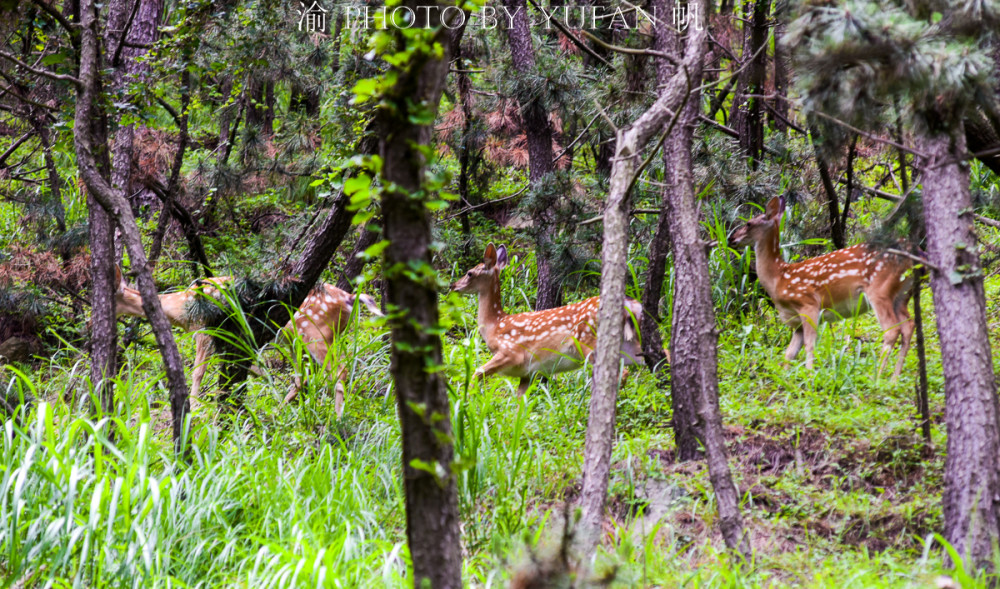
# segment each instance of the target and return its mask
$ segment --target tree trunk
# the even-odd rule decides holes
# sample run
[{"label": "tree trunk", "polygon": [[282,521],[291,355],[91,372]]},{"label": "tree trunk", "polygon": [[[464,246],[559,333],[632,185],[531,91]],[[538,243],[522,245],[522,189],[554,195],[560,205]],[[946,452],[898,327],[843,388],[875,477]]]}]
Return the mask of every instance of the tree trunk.
[{"label": "tree trunk", "polygon": [[784,15],[781,8],[782,3],[776,3],[775,16],[776,21],[774,32],[774,55],[773,60],[775,97],[773,103],[774,114],[773,119],[774,128],[783,134],[787,132],[788,127],[786,123],[789,116],[789,103],[786,97],[788,92],[789,82],[789,58],[788,51],[781,42],[785,32]]},{"label": "tree trunk", "polygon": [[[109,83],[111,92],[123,93],[128,84],[134,81],[141,81],[150,71],[149,63],[139,60],[149,51],[144,48],[125,45],[124,41],[141,45],[150,45],[156,41],[163,8],[163,0],[119,0],[113,4],[108,17],[108,28],[119,29],[110,31],[105,55],[115,69]],[[128,196],[132,196],[131,180],[132,176],[133,144],[136,130],[133,125],[118,126],[114,136],[112,151],[112,170],[111,181],[112,187]],[[149,203],[137,199],[132,206]]]},{"label": "tree trunk", "polygon": [[694,188],[691,156],[693,135],[700,103],[696,96],[692,96],[682,112],[677,131],[671,143],[674,150],[669,159],[673,184],[666,188],[664,203],[674,257],[674,288],[671,348],[671,365],[674,432],[680,460],[693,459],[699,454],[699,436],[703,442],[707,458],[710,479],[715,492],[720,518],[720,525],[727,547],[750,559],[749,543],[739,508],[739,495],[729,470],[720,409],[718,404],[717,345],[718,340],[706,247],[699,234],[699,209]]},{"label": "tree trunk", "polygon": [[[434,273],[431,263],[433,239],[430,214],[423,199],[412,196],[422,190],[426,161],[419,148],[430,143],[433,125],[414,123],[413,108],[432,114],[437,112],[449,67],[449,45],[446,40],[447,29],[439,28],[435,36],[444,54],[435,56],[424,49],[406,47],[405,36],[397,32],[399,46],[412,50],[409,68],[398,71],[395,85],[387,91],[384,102],[395,107],[382,111],[384,133],[380,139],[383,183],[382,209],[388,246],[383,255],[392,340],[391,365],[402,432],[402,455],[408,543],[413,564],[413,587],[460,588],[462,562],[456,485],[452,469],[453,453],[449,403],[443,372],[437,369],[442,363],[441,341],[439,336],[438,291],[435,281],[421,278],[423,271]],[[416,26],[438,24],[439,11],[421,11]],[[419,0],[406,0],[402,6],[414,7]],[[418,22],[428,17],[432,23]]]},{"label": "tree trunk", "polygon": [[952,132],[919,137],[920,150],[929,157],[923,163],[923,199],[924,217],[927,221],[927,249],[929,261],[937,267],[930,280],[936,312],[945,384],[945,418],[948,436],[943,507],[945,538],[969,565],[977,568],[989,565],[1000,534],[1000,430],[998,426],[998,408],[986,314],[982,272],[971,212],[968,169],[961,161],[966,152],[964,130],[960,122],[943,126]]},{"label": "tree trunk", "polygon": [[[763,150],[763,122],[761,110],[762,100],[759,96],[763,93],[766,76],[767,51],[762,50],[768,39],[770,0],[754,0],[751,29],[744,34],[745,43],[742,57],[744,64],[748,60],[752,60],[740,75],[736,93],[734,98],[730,124],[739,134],[739,146],[751,160],[753,169],[757,169]],[[744,27],[749,25],[744,21]]]},{"label": "tree trunk", "polygon": [[51,207],[59,232],[64,234],[66,230],[65,217],[65,210],[61,194],[62,180],[53,158],[51,141],[47,124],[42,113],[37,113],[32,118],[32,124],[39,139],[43,153],[50,193],[47,208]]},{"label": "tree trunk", "polygon": [[[664,171],[662,202],[656,233],[650,249],[650,267],[643,299],[644,313],[640,326],[642,332],[644,356],[647,363],[656,362],[663,368],[664,355],[659,334],[658,303],[664,277],[666,252],[671,246],[671,228],[681,221],[671,217],[676,214],[673,204],[680,197],[679,191],[686,189],[682,182],[685,173],[689,175],[693,131],[689,126],[697,117],[699,110],[697,96],[690,96],[674,132],[666,140],[663,153]],[[682,461],[694,460],[700,457],[700,445],[696,410],[697,388],[682,370],[681,374],[671,372],[672,427],[677,448],[677,460]],[[657,28],[656,49],[678,56],[676,33],[666,27]],[[674,69],[667,60],[661,60],[657,69],[657,83],[662,86],[668,84]],[[673,3],[668,1],[654,4],[659,13],[670,14]],[[697,225],[697,208],[693,222]]]},{"label": "tree trunk", "polygon": [[117,329],[114,306],[115,283],[114,236],[113,225],[107,214],[92,197],[88,197],[89,232],[91,253],[91,320],[90,375],[92,385],[97,393],[102,411],[109,413],[113,411],[114,397],[114,388],[111,380],[116,374]]},{"label": "tree trunk", "polygon": [[824,155],[824,147],[817,143],[819,132],[815,125],[810,125],[810,135],[816,160],[816,164],[820,175],[822,184],[827,195],[828,214],[830,221],[830,236],[836,250],[846,248],[846,238],[841,220],[839,201],[834,183],[830,172],[829,163]]},{"label": "tree trunk", "polygon": [[[617,133],[616,149],[610,181],[608,201],[605,208],[598,332],[589,416],[584,455],[583,487],[580,499],[582,514],[578,529],[577,547],[581,555],[591,555],[599,539],[607,491],[614,431],[623,328],[623,311],[628,241],[628,219],[631,208],[630,190],[642,151],[654,134],[672,131],[665,127],[676,109],[687,104],[689,85],[686,71],[696,85],[702,70],[704,43],[707,37],[707,26],[700,30],[690,29],[682,65],[663,88],[659,97],[633,124]],[[706,14],[707,2],[699,3],[699,14]]]},{"label": "tree trunk", "polygon": [[188,400],[182,361],[173,338],[170,326],[163,312],[146,258],[138,228],[129,206],[123,195],[110,185],[108,177],[102,174],[98,167],[99,152],[107,150],[105,135],[95,134],[91,125],[96,123],[106,131],[106,118],[95,108],[100,96],[100,54],[97,12],[93,0],[82,0],[80,8],[81,18],[80,38],[81,42],[78,92],[75,113],[75,144],[78,168],[89,193],[118,225],[124,239],[134,270],[138,271],[139,285],[144,310],[151,323],[164,362],[173,413],[173,434],[176,447],[180,446],[184,420],[189,410]]},{"label": "tree trunk", "polygon": [[[526,135],[529,163],[529,179],[536,194],[529,213],[534,224],[538,285],[535,309],[542,310],[560,306],[562,301],[562,277],[554,260],[555,255],[552,237],[556,229],[553,210],[557,197],[547,178],[554,170],[554,155],[552,147],[552,130],[543,96],[533,96],[525,103],[525,97],[520,98],[522,126]],[[509,14],[514,15],[512,26],[505,28],[511,51],[512,61],[519,80],[523,83],[523,78],[536,75],[534,50],[528,23],[526,0],[504,0],[503,3]],[[525,94],[530,91],[522,88],[520,93]]]}]

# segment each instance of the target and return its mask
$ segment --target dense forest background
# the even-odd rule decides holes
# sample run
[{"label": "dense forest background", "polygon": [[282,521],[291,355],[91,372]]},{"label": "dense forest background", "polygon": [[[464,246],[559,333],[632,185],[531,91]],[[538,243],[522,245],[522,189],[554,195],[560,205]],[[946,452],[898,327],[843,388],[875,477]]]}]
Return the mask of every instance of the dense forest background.
[{"label": "dense forest background", "polygon": [[[1000,526],[1000,431],[994,374],[1000,281],[1000,5],[995,2],[796,1],[611,2],[385,3],[398,20],[385,25],[377,3],[129,0],[0,1],[0,410],[0,574],[5,586],[515,586],[970,586],[995,584]],[[729,242],[735,229],[765,217],[775,220],[785,261],[802,261],[857,244],[912,264],[914,339],[898,381],[878,372],[885,326],[871,313],[820,325],[814,369],[783,357],[791,333],[761,281],[760,250]],[[600,294],[602,302],[591,369],[534,379],[523,397],[514,378],[474,376],[491,355],[477,328],[477,301],[447,287],[489,257],[488,244],[506,245],[499,282],[507,313],[552,309]],[[322,304],[322,282],[376,302],[349,308],[314,363],[309,338],[273,338],[301,305]],[[631,328],[642,333],[643,362],[619,380],[619,343]],[[625,296],[642,304],[633,326],[619,313]]]}]

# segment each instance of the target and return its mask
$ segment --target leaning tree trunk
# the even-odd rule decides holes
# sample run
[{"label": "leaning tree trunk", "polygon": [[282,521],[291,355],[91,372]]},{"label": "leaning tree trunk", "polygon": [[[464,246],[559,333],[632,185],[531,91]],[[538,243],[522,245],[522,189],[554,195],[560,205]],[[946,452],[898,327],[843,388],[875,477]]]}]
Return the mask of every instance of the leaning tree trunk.
[{"label": "leaning tree trunk", "polygon": [[998,423],[998,406],[987,322],[982,272],[973,224],[968,171],[963,162],[966,151],[964,131],[960,122],[941,126],[951,131],[920,137],[920,149],[928,157],[923,163],[923,203],[929,261],[936,267],[930,281],[935,307],[945,383],[945,420],[948,434],[943,503],[944,535],[961,557],[977,568],[989,565],[1000,537],[1000,427]]},{"label": "leaning tree trunk", "polygon": [[[394,107],[383,111],[382,128],[390,131],[380,138],[383,184],[382,208],[385,236],[390,241],[383,255],[392,340],[391,366],[402,433],[402,455],[408,543],[413,567],[414,587],[462,588],[461,574],[462,562],[456,484],[452,470],[453,454],[449,402],[442,364],[441,340],[439,335],[438,290],[431,264],[433,241],[430,212],[422,193],[426,160],[421,149],[431,141],[433,124],[419,124],[415,120],[434,120],[449,70],[449,45],[446,41],[447,30],[438,26],[434,41],[443,49],[440,56],[423,49],[407,46],[404,35],[398,33],[398,44],[411,51],[407,69],[397,71],[396,82],[382,100]],[[423,12],[416,25],[439,25],[439,12]],[[418,0],[405,0],[404,6],[414,7]],[[420,23],[421,18],[429,18],[431,23]]]},{"label": "leaning tree trunk", "polygon": [[513,15],[512,26],[505,28],[511,51],[512,60],[523,95],[520,99],[522,126],[526,135],[529,163],[529,179],[536,194],[529,212],[534,225],[538,285],[535,309],[540,310],[557,307],[561,304],[562,296],[561,277],[554,261],[553,243],[552,236],[556,225],[553,213],[556,197],[552,187],[546,181],[555,169],[552,145],[552,130],[543,96],[531,96],[531,91],[526,88],[525,78],[537,75],[533,48],[525,0],[503,0],[508,13]]},{"label": "leaning tree trunk", "polygon": [[100,126],[106,125],[106,119],[98,110],[96,105],[100,97],[100,54],[97,10],[93,0],[82,0],[80,7],[81,20],[80,37],[80,60],[75,113],[75,147],[79,172],[88,189],[88,193],[116,223],[120,229],[134,269],[138,271],[139,285],[144,310],[151,323],[165,366],[173,416],[173,433],[175,445],[180,446],[184,420],[189,410],[189,406],[182,361],[174,340],[169,323],[163,313],[147,260],[137,225],[127,202],[121,192],[114,189],[98,167],[99,152],[107,149],[105,129],[96,135],[91,125],[96,120]]},{"label": "leaning tree trunk", "polygon": [[[616,149],[609,185],[609,194],[604,215],[604,232],[598,333],[588,426],[584,454],[583,488],[580,501],[582,509],[577,545],[581,554],[590,555],[599,539],[607,491],[614,431],[622,335],[624,324],[623,311],[628,240],[628,219],[631,208],[630,193],[634,176],[639,170],[641,152],[654,135],[663,132],[670,133],[676,117],[672,120],[671,115],[686,102],[690,89],[697,86],[700,76],[707,27],[691,30],[683,61],[663,89],[654,104],[634,121],[632,125],[617,132]],[[699,14],[706,14],[707,2],[699,2]]]}]

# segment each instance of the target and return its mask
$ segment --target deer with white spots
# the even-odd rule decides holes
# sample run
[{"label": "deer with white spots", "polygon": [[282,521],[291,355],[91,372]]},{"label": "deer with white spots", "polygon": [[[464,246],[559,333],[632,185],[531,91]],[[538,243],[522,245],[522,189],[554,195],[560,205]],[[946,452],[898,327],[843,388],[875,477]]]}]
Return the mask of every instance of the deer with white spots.
[{"label": "deer with white spots", "polygon": [[[303,338],[311,357],[321,366],[326,367],[331,374],[335,374],[335,406],[338,417],[342,415],[344,402],[344,382],[347,376],[346,367],[338,368],[326,358],[335,338],[349,327],[352,310],[359,301],[377,316],[383,316],[375,302],[369,295],[354,295],[325,283],[312,291],[282,330],[285,337],[290,337],[296,330]],[[224,288],[233,281],[231,277],[214,277],[196,280],[188,289],[159,296],[163,311],[172,325],[190,332],[202,329],[204,325],[192,319],[187,311],[187,305],[195,296],[206,296],[218,299],[221,295],[220,288]],[[140,292],[127,286],[120,271],[116,269],[117,288],[116,295],[116,315],[145,317]],[[200,393],[200,388],[207,366],[207,360],[213,346],[210,335],[200,332],[195,334],[196,351],[190,395],[196,398]],[[301,377],[295,375],[293,385],[282,403],[286,403],[295,398],[302,385]]]},{"label": "deer with white spots", "polygon": [[790,363],[805,345],[807,367],[813,369],[818,324],[821,318],[830,321],[856,316],[872,308],[883,331],[883,342],[877,377],[879,377],[898,339],[903,336],[892,379],[897,379],[902,369],[914,329],[907,307],[912,290],[911,261],[901,256],[875,251],[864,245],[856,245],[796,263],[785,262],[780,251],[779,238],[779,224],[786,205],[783,198],[774,197],[767,203],[765,213],[751,219],[732,233],[729,240],[732,247],[755,246],[756,269],[761,285],[773,301],[782,321],[794,330],[792,339],[786,350],[785,357]]},{"label": "deer with white spots", "polygon": [[[494,374],[519,378],[518,395],[523,396],[535,374],[549,375],[581,368],[585,361],[591,360],[596,344],[599,297],[593,297],[573,304],[546,310],[509,315],[503,311],[499,274],[508,263],[507,247],[502,245],[497,248],[492,243],[487,246],[483,262],[470,270],[451,286],[451,290],[461,293],[478,295],[478,324],[480,333],[493,356],[488,362],[476,370],[475,377],[484,379]],[[627,298],[624,306],[625,322],[621,353],[627,365],[638,363],[642,356],[635,319],[643,310],[640,302]]]}]

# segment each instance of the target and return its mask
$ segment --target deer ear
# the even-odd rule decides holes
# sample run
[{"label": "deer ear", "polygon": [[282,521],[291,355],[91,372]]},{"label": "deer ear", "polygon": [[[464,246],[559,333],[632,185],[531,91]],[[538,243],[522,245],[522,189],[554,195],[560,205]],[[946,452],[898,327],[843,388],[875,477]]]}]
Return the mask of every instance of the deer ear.
[{"label": "deer ear", "polygon": [[783,197],[774,197],[769,200],[766,206],[765,212],[768,217],[778,217],[783,213],[785,206]]},{"label": "deer ear", "polygon": [[509,261],[507,249],[505,245],[500,245],[497,251],[497,268],[501,270],[506,267]]},{"label": "deer ear", "polygon": [[120,293],[124,292],[125,287],[125,283],[123,275],[121,270],[116,264],[115,269],[115,278],[116,292]]},{"label": "deer ear", "polygon": [[484,259],[484,263],[487,269],[493,268],[497,261],[497,252],[496,248],[493,243],[489,243],[487,247],[485,252]]}]

